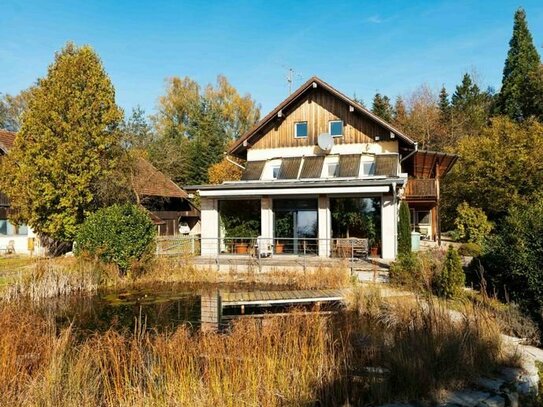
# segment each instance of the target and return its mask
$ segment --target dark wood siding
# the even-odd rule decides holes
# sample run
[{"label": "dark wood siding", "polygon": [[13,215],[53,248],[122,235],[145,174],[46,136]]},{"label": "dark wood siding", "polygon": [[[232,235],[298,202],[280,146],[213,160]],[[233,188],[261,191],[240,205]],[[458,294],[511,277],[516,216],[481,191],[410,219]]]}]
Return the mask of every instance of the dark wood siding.
[{"label": "dark wood siding", "polygon": [[[381,141],[389,139],[390,131],[374,121],[355,112],[351,112],[348,104],[320,88],[316,88],[306,97],[282,113],[282,117],[274,119],[268,126],[261,131],[261,137],[250,147],[255,149],[286,147],[307,146],[317,145],[318,134],[329,132],[329,121],[334,120],[344,120],[344,136],[334,138],[335,144],[372,143],[375,137],[379,136]],[[294,124],[300,121],[308,121],[308,136],[304,138],[294,138]]]}]

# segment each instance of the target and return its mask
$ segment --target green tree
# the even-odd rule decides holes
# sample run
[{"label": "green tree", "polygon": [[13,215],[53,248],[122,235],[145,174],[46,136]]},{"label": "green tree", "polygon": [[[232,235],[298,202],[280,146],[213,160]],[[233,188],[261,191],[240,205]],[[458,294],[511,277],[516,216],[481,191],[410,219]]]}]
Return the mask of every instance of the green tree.
[{"label": "green tree", "polygon": [[89,46],[78,47],[69,42],[55,57],[54,63],[49,66],[47,76],[39,80],[31,92],[27,109],[23,115],[21,128],[17,135],[14,147],[2,163],[0,187],[10,197],[14,221],[29,223],[39,235],[63,242],[72,242],[78,227],[88,215],[103,204],[97,197],[97,193],[113,174],[121,154],[119,129],[122,119],[122,111],[115,103],[115,92],[98,56]]},{"label": "green tree", "polygon": [[485,95],[467,72],[463,77],[461,84],[457,86],[455,91],[451,99],[452,127],[453,134],[456,138],[467,135],[474,135],[479,133],[486,123],[488,118],[489,113],[490,101],[486,94]]},{"label": "green tree", "polygon": [[436,274],[434,278],[433,284],[435,292],[438,296],[446,298],[453,298],[459,295],[465,283],[465,275],[462,266],[462,262],[457,250],[450,245],[444,258],[442,267]]},{"label": "green tree", "polygon": [[380,93],[376,93],[373,99],[372,106],[372,112],[387,122],[392,122],[393,116],[393,108],[390,102],[390,99],[385,95],[381,95]]},{"label": "green tree", "polygon": [[133,108],[130,116],[124,120],[122,127],[123,139],[123,146],[127,149],[135,149],[142,150],[147,148],[154,139],[154,134],[152,128],[145,115],[145,111],[139,106]]},{"label": "green tree", "polygon": [[408,205],[406,201],[402,199],[400,206],[399,212],[398,231],[398,255],[408,255],[411,251],[411,228],[410,213]]},{"label": "green tree", "polygon": [[483,209],[491,221],[496,221],[502,218],[511,206],[534,199],[540,192],[543,181],[543,161],[536,158],[543,156],[543,125],[534,119],[518,123],[505,117],[493,118],[490,124],[476,137],[462,137],[455,148],[461,158],[448,176],[444,178],[442,191],[443,221],[448,227],[452,227],[458,205],[465,201],[471,206]]},{"label": "green tree", "polygon": [[442,87],[439,94],[439,107],[441,122],[446,126],[450,126],[451,116],[451,105],[449,99],[449,95],[444,85]]},{"label": "green tree", "polygon": [[501,113],[506,115],[515,120],[522,120],[532,115],[541,116],[542,112],[540,106],[534,105],[532,98],[528,96],[534,87],[534,74],[540,67],[541,63],[539,55],[533,42],[532,36],[529,30],[524,9],[520,8],[515,13],[514,19],[513,34],[508,46],[510,46],[503,71],[502,85],[498,100],[498,108]]},{"label": "green tree", "polygon": [[458,234],[460,241],[470,243],[475,243],[479,245],[483,244],[485,238],[489,235],[492,230],[492,224],[489,222],[485,213],[482,209],[469,206],[465,201],[457,207],[457,216],[455,220],[456,230]]}]

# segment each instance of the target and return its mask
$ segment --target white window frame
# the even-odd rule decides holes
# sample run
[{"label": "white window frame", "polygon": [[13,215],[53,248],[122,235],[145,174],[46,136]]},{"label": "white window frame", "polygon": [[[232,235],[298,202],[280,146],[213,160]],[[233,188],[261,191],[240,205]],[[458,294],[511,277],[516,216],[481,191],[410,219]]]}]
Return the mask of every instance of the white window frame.
[{"label": "white window frame", "polygon": [[[271,168],[272,179],[277,179],[281,168],[281,167],[280,163],[279,165],[272,165]],[[277,171],[277,174],[274,174],[275,171]]]},{"label": "white window frame", "polygon": [[[298,139],[304,139],[308,137],[309,129],[308,125],[308,121],[298,121],[294,123],[294,137]],[[298,124],[305,124],[306,126],[306,135],[304,136],[298,136]]]},{"label": "white window frame", "polygon": [[[330,119],[328,128],[329,134],[333,137],[343,137],[344,135],[344,124],[343,120],[339,120],[339,119],[337,120],[331,120]],[[332,123],[339,123],[337,122],[341,123],[341,126],[342,130],[340,135],[332,135],[332,131],[331,132],[332,127]]]}]

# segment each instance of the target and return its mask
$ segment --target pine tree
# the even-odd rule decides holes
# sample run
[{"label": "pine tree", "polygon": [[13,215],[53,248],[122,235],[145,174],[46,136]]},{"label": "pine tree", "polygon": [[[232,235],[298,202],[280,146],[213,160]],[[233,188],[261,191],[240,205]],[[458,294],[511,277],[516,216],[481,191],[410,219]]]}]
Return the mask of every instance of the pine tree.
[{"label": "pine tree", "polygon": [[534,74],[539,68],[541,63],[539,55],[534,45],[532,36],[528,28],[525,10],[520,7],[516,12],[514,18],[513,34],[509,44],[510,45],[503,72],[502,86],[498,100],[498,108],[501,113],[506,115],[515,120],[522,120],[532,115],[537,115],[541,114],[537,105],[534,106],[533,98],[527,96],[534,87]]},{"label": "pine tree", "polygon": [[115,103],[115,92],[98,56],[89,46],[78,47],[69,42],[55,57],[54,63],[49,66],[47,76],[39,80],[31,92],[27,109],[23,115],[21,129],[17,135],[14,147],[3,161],[0,173],[0,187],[10,198],[15,222],[26,222],[40,235],[59,242],[72,242],[78,227],[88,215],[102,205],[97,196],[101,183],[105,182],[115,169],[121,155],[119,128],[123,117],[122,111]]},{"label": "pine tree", "polygon": [[485,93],[483,93],[468,73],[465,73],[462,80],[461,84],[457,86],[455,91],[451,99],[451,110],[453,125],[453,133],[457,136],[473,135],[479,133],[486,123],[489,115],[490,100]]},{"label": "pine tree", "polygon": [[449,96],[444,85],[442,87],[439,94],[439,107],[442,123],[447,124],[450,122],[451,106],[450,102],[449,101]]},{"label": "pine tree", "polygon": [[401,255],[409,254],[411,251],[411,236],[410,213],[408,205],[406,201],[402,199],[400,206],[399,212],[398,231],[398,254]]},{"label": "pine tree", "polygon": [[402,130],[405,126],[408,120],[408,114],[406,106],[404,100],[399,95],[396,99],[394,107],[392,124]]},{"label": "pine tree", "polygon": [[373,100],[372,107],[372,112],[387,122],[391,122],[393,117],[393,109],[391,105],[390,100],[386,95],[382,96],[380,93],[376,93]]}]

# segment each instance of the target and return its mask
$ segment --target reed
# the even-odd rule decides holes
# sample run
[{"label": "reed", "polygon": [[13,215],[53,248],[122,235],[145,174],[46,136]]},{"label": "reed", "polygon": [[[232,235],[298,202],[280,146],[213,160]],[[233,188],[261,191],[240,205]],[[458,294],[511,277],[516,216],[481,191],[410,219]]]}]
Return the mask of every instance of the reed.
[{"label": "reed", "polygon": [[376,289],[358,292],[346,311],[330,316],[293,310],[288,316],[239,320],[225,333],[201,332],[182,327],[170,333],[158,333],[146,328],[144,319],[130,335],[112,330],[83,337],[68,328],[58,333],[51,320],[15,303],[0,303],[0,405],[21,406],[33,405],[56,406],[165,406],[178,405],[213,406],[358,405],[383,403],[395,400],[436,399],[443,389],[458,387],[483,374],[489,374],[500,365],[516,362],[502,350],[497,324],[485,310],[472,305],[452,314],[443,303],[424,298],[388,300]]}]

